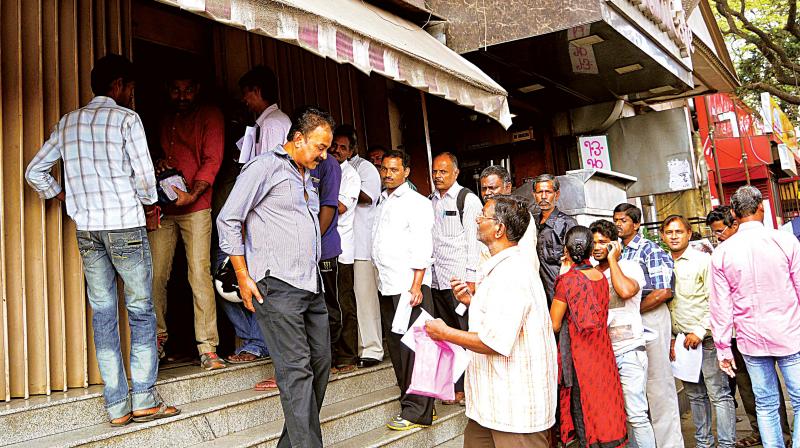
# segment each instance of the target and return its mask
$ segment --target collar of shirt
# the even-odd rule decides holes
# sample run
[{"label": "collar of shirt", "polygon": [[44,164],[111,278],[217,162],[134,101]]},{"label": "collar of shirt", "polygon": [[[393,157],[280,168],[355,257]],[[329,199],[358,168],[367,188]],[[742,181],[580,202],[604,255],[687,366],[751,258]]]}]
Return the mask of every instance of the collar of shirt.
[{"label": "collar of shirt", "polygon": [[444,195],[440,194],[439,190],[434,190],[433,196],[437,199],[441,200],[445,196],[449,196],[453,198],[457,197],[458,193],[463,187],[458,184],[458,182],[454,182],[454,184],[446,191]]},{"label": "collar of shirt", "polygon": [[624,246],[624,251],[630,249],[630,251],[636,251],[640,248],[642,239],[641,235],[637,233],[633,238],[628,244]]},{"label": "collar of shirt", "polygon": [[112,98],[106,96],[98,95],[93,98],[87,105],[98,106],[119,106]]},{"label": "collar of shirt", "polygon": [[257,117],[256,123],[260,125],[270,114],[279,109],[277,104],[272,104],[263,111],[258,118]]},{"label": "collar of shirt", "polygon": [[481,266],[481,271],[484,278],[488,276],[495,267],[503,261],[516,254],[519,253],[519,245],[514,245],[516,246],[509,247],[494,255]]},{"label": "collar of shirt", "polygon": [[555,224],[557,220],[561,218],[562,212],[556,207],[554,207],[553,211],[545,222],[540,224],[540,227],[544,227],[555,228]]},{"label": "collar of shirt", "polygon": [[764,226],[762,222],[756,221],[747,221],[749,222],[740,223],[739,226],[739,231],[745,231],[759,229],[764,228]]},{"label": "collar of shirt", "polygon": [[406,192],[411,191],[409,186],[407,182],[404,182],[391,193],[391,196],[388,192],[388,190],[384,190],[381,194],[384,201],[390,197],[399,197],[403,196]]}]

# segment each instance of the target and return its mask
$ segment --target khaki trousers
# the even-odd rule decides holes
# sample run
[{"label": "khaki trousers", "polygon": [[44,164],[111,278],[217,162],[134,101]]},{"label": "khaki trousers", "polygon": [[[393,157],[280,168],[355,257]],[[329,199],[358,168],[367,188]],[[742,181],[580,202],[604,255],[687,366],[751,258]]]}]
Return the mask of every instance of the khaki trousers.
[{"label": "khaki trousers", "polygon": [[199,354],[215,352],[219,341],[217,326],[216,306],[210,266],[210,245],[212,224],[210,208],[183,215],[165,216],[161,223],[161,228],[149,233],[153,265],[153,289],[152,294],[156,317],[157,334],[161,337],[167,337],[166,319],[167,303],[166,287],[170,276],[177,241],[179,236],[184,242],[188,268],[188,279],[192,292],[194,307],[194,328]]},{"label": "khaki trousers", "polygon": [[359,357],[382,360],[384,355],[380,308],[376,278],[377,272],[371,260],[355,260],[353,265],[354,279],[354,288],[358,326]]},{"label": "khaki trousers", "polygon": [[494,430],[484,427],[470,419],[467,424],[464,433],[464,448],[549,448],[549,430],[532,433],[511,433]]}]

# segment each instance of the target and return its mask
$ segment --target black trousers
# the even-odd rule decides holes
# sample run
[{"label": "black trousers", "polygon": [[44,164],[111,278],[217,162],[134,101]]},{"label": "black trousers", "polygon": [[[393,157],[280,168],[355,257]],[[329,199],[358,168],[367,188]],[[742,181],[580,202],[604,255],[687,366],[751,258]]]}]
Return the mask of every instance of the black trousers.
[{"label": "black trousers", "polygon": [[[443,320],[450,327],[466,331],[468,327],[468,316],[466,312],[464,316],[457,315],[455,308],[460,304],[450,289],[441,290],[439,289],[431,289],[435,312],[434,316]],[[455,392],[464,392],[464,375],[462,375],[456,383],[454,388]]]},{"label": "black trousers", "polygon": [[273,277],[266,277],[257,284],[264,301],[263,305],[253,300],[258,322],[270,351],[275,371],[285,422],[277,447],[282,448],[322,448],[322,440],[319,413],[322,406],[329,378],[331,360],[328,315],[322,294],[301,290]]},{"label": "black trousers", "polygon": [[320,271],[324,288],[324,296],[328,311],[330,332],[331,348],[335,347],[341,335],[342,327],[342,314],[339,302],[338,279],[338,266],[337,257],[329,259],[321,260],[319,264]]},{"label": "black trousers", "polygon": [[351,365],[356,365],[358,360],[358,324],[356,300],[354,290],[354,271],[353,264],[348,264],[338,263],[338,303],[340,307],[341,317],[341,329],[339,339],[333,346],[333,363],[336,366]]},{"label": "black trousers", "polygon": [[[414,352],[401,342],[402,335],[391,332],[391,326],[399,301],[400,295],[393,295],[385,296],[381,294],[379,297],[380,305],[382,326],[387,343],[389,353],[401,392],[400,400],[401,406],[401,417],[412,422],[425,425],[431,425],[435,399],[427,397],[406,393],[412,377],[414,362]],[[430,287],[422,286],[423,301],[420,305],[412,309],[409,325],[417,319],[422,309],[435,316]]]}]

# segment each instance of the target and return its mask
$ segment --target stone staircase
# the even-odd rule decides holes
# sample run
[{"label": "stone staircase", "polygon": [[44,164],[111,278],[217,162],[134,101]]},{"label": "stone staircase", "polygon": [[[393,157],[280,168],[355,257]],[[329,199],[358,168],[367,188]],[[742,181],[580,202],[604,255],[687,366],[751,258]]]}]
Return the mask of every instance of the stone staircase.
[{"label": "stone staircase", "polygon": [[[283,418],[278,392],[256,392],[251,387],[258,381],[274,373],[269,360],[241,365],[231,365],[225,369],[207,372],[196,366],[186,366],[161,370],[157,386],[164,400],[181,408],[182,414],[167,419],[115,428],[108,425],[103,405],[102,388],[98,386],[24,400],[17,400],[0,406],[0,446],[19,447],[143,447],[148,446],[171,447],[276,447],[283,424]],[[399,411],[398,397],[399,393],[390,363],[384,362],[377,366],[331,377],[321,415],[324,446],[336,447],[413,447],[460,446],[459,442],[466,420],[463,407],[437,405],[438,418],[431,427],[402,432],[390,431],[384,424]]]}]

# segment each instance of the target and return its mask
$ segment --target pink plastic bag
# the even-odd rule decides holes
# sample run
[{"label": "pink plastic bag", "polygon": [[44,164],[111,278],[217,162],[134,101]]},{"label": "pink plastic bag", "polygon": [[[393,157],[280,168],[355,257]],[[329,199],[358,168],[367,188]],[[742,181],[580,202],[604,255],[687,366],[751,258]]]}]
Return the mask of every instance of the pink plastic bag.
[{"label": "pink plastic bag", "polygon": [[424,327],[413,327],[416,349],[415,350],[415,359],[411,382],[406,393],[438,398],[444,400],[454,400],[453,368],[455,355],[450,347],[444,342],[431,340]]}]

